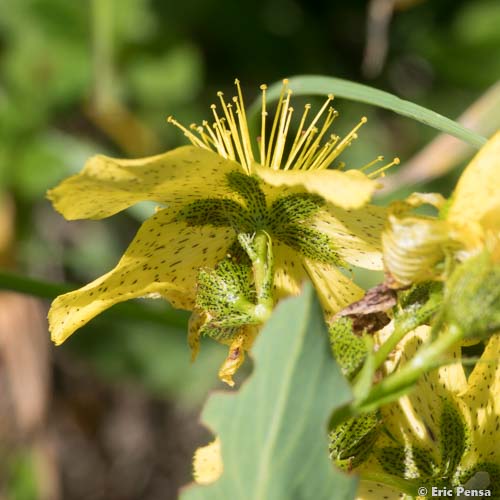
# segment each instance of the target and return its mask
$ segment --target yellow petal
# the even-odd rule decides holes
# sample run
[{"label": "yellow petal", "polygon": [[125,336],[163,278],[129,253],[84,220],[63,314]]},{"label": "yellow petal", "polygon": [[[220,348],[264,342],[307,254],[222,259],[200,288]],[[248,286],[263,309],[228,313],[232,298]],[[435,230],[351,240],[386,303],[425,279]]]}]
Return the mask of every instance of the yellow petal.
[{"label": "yellow petal", "polygon": [[498,444],[498,435],[500,427],[500,333],[491,337],[480,359],[469,377],[469,386],[463,396],[464,404],[470,409],[471,417],[473,449],[471,453],[475,462],[489,462],[500,463],[500,448]]},{"label": "yellow petal", "polygon": [[210,316],[208,312],[204,311],[200,311],[194,310],[189,319],[188,324],[188,333],[187,338],[189,347],[191,352],[191,361],[194,362],[198,356],[200,348],[201,332],[202,327],[206,325],[210,321]]},{"label": "yellow petal", "polygon": [[132,160],[116,159],[100,155],[92,157],[86,164],[82,172],[65,180],[55,188],[48,192],[48,197],[53,203],[55,208],[66,218],[70,220],[85,218],[94,219],[105,218],[141,201],[153,201],[167,204],[172,208],[182,206],[194,200],[206,197],[219,197],[227,195],[228,191],[225,174],[234,170],[241,171],[241,167],[236,163],[225,159],[211,151],[191,146],[185,146],[160,155]]},{"label": "yellow petal", "polygon": [[384,484],[378,483],[373,481],[361,480],[358,489],[357,493],[356,500],[379,500],[383,499],[394,500],[400,500],[405,497],[401,495],[401,492],[388,486]]},{"label": "yellow petal", "polygon": [[274,280],[274,298],[277,300],[292,295],[299,295],[302,289],[301,285],[309,277],[303,266],[303,259],[298,253],[282,243],[275,241],[273,243],[274,265],[275,269]]},{"label": "yellow petal", "polygon": [[319,211],[313,220],[312,226],[316,228],[331,238],[341,258],[353,265],[368,269],[379,270],[383,269],[381,246],[381,234],[385,225],[387,212],[385,208],[371,205],[366,206],[357,210],[345,210],[328,204],[327,207]]},{"label": "yellow petal", "polygon": [[[394,403],[382,407],[382,417],[389,432],[393,435],[402,443],[425,448],[431,452],[437,461],[440,457],[437,443],[441,442],[440,417],[443,397],[457,402],[458,395],[467,385],[465,374],[460,359],[460,348],[458,346],[448,353],[448,359],[453,362],[423,375],[418,381],[414,390]],[[419,347],[430,339],[430,327],[425,325],[419,327],[407,335],[400,345],[401,349],[400,366],[404,365],[408,360],[412,359]]]},{"label": "yellow petal", "polygon": [[364,296],[364,291],[359,287],[350,279],[342,274],[335,266],[312,261],[304,258],[303,262],[304,268],[307,272],[315,288],[327,317],[333,315],[350,304],[360,299]]},{"label": "yellow petal", "polygon": [[216,438],[214,441],[203,447],[198,448],[195,452],[193,460],[193,475],[196,483],[203,485],[207,485],[216,481],[223,474],[223,465],[220,439]]},{"label": "yellow petal", "polygon": [[498,131],[478,153],[467,167],[460,178],[453,196],[453,201],[448,213],[448,220],[459,223],[465,220],[483,222],[487,224],[495,223],[500,230],[500,133]]},{"label": "yellow petal", "polygon": [[172,216],[169,208],[158,212],[144,223],[116,267],[108,273],[82,288],[58,297],[54,301],[49,312],[49,323],[53,341],[57,344],[61,343],[71,334],[101,312],[119,302],[152,294],[160,294],[177,308],[192,309],[196,292],[196,280],[200,266],[212,267],[226,255],[227,250],[236,237],[230,228],[205,226],[189,227],[184,223],[172,222]]},{"label": "yellow petal", "polygon": [[293,187],[300,191],[304,191],[320,195],[328,202],[345,209],[358,209],[368,202],[378,185],[376,181],[370,179],[362,173],[356,170],[351,170],[344,172],[336,170],[313,170],[309,171],[287,170],[274,170],[270,168],[255,165],[255,173],[268,184],[272,186]]}]

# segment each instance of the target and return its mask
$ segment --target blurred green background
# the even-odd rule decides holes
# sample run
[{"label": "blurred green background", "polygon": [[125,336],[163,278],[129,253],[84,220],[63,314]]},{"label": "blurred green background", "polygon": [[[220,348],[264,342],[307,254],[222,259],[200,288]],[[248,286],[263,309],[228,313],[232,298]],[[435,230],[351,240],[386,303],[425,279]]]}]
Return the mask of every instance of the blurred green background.
[{"label": "blurred green background", "polygon": [[[185,143],[182,134],[164,120],[170,114],[186,124],[206,118],[217,89],[231,94],[235,76],[242,81],[247,103],[257,97],[260,83],[270,83],[295,74],[322,74],[368,83],[455,119],[500,79],[500,4],[494,0],[411,0],[335,1],[275,0],[243,3],[230,0],[185,0],[181,2],[154,0],[0,0],[0,266],[13,272],[57,282],[85,283],[112,268],[152,206],[142,205],[102,222],[65,222],[44,198],[46,190],[68,175],[79,170],[87,157],[98,152],[128,158],[158,153]],[[0,296],[0,499],[84,500],[176,499],[178,487],[190,479],[190,457],[196,445],[204,442],[209,434],[197,424],[197,413],[209,389],[219,385],[215,376],[225,352],[212,342],[204,342],[200,359],[190,366],[183,315],[178,316],[177,326],[104,315],[56,350],[49,345],[45,320],[46,304],[4,291]],[[339,131],[346,131],[364,114],[371,119],[347,157],[351,165],[364,164],[378,154],[401,157],[403,167],[437,132],[383,110],[339,100]],[[401,196],[417,188],[439,190],[448,196],[468,153],[454,159],[455,144],[445,145],[436,157],[425,157],[426,170],[414,185],[397,183],[390,197]],[[486,134],[493,114],[498,116],[498,92],[474,115],[476,128]],[[446,167],[432,173],[433,161]],[[366,285],[377,278],[363,276]]]}]

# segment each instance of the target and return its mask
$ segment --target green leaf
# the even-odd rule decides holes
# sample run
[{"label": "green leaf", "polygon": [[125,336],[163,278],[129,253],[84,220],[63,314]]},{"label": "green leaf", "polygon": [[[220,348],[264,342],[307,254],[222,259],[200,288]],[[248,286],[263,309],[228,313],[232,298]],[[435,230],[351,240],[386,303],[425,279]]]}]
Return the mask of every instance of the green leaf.
[{"label": "green leaf", "polygon": [[[289,78],[289,87],[297,95],[326,95],[331,93],[338,97],[361,102],[391,110],[397,113],[411,118],[456,137],[478,149],[486,143],[486,138],[435,112],[386,92],[365,85],[337,78],[311,75],[301,75]],[[282,85],[281,81],[270,86],[267,92],[268,101],[276,100],[279,96]],[[253,117],[260,108],[260,99],[251,106],[249,113]]]},{"label": "green leaf", "polygon": [[351,400],[351,391],[329,352],[328,337],[321,309],[310,285],[306,285],[301,296],[283,301],[277,308],[256,341],[253,351],[255,362],[254,372],[238,392],[216,393],[210,397],[203,412],[203,421],[221,440],[224,471],[220,479],[209,486],[191,486],[182,493],[181,500],[215,500],[235,498],[239,500],[353,500],[358,481],[334,469],[328,456],[327,420],[333,409]]}]

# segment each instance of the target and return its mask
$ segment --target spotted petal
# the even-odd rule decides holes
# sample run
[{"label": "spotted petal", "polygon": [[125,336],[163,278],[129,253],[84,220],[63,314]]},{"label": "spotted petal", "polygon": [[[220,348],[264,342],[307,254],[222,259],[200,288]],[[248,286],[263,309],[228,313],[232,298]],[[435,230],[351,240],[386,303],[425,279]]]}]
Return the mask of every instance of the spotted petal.
[{"label": "spotted petal", "polygon": [[364,291],[338,270],[334,265],[330,265],[304,258],[303,265],[315,287],[326,316],[329,317],[347,306],[363,297]]},{"label": "spotted petal", "polygon": [[307,273],[302,264],[302,258],[300,254],[289,247],[275,240],[273,243],[274,265],[275,269],[274,280],[274,298],[277,300],[292,295],[298,295],[302,289],[301,285],[308,277]]},{"label": "spotted petal", "polygon": [[183,222],[174,222],[171,209],[163,209],[144,223],[116,267],[111,271],[81,289],[62,295],[55,299],[49,312],[49,322],[53,341],[57,344],[61,343],[76,330],[100,313],[117,303],[138,297],[158,294],[178,308],[192,309],[196,292],[196,279],[200,267],[213,267],[219,261],[223,259],[235,237],[234,232],[227,227],[191,227]]},{"label": "spotted petal", "polygon": [[[460,348],[458,347],[448,353],[449,361],[458,360],[424,375],[418,381],[414,390],[409,394],[401,398],[395,403],[390,404],[382,408],[383,419],[388,430],[400,443],[428,450],[436,461],[440,459],[439,450],[435,447],[429,448],[429,443],[447,442],[447,436],[441,437],[441,421],[443,401],[447,400],[456,403],[456,395],[466,387],[466,380],[464,371],[460,362]],[[403,365],[414,356],[418,348],[430,338],[430,326],[420,326],[406,337],[403,343],[400,365]]]},{"label": "spotted petal", "polygon": [[471,455],[475,462],[492,462],[500,465],[500,448],[498,444],[498,435],[500,428],[500,333],[491,337],[480,359],[477,363],[469,378],[469,386],[463,397],[464,404],[469,407],[471,412],[472,438],[474,445]]},{"label": "spotted petal", "polygon": [[279,187],[293,187],[300,191],[304,191],[322,196],[328,202],[345,209],[358,209],[368,202],[378,185],[376,181],[370,179],[362,173],[356,170],[351,170],[344,172],[336,170],[310,170],[306,171],[292,170],[275,170],[258,165],[254,167],[255,173],[269,185]]},{"label": "spotted petal", "polygon": [[82,172],[65,180],[55,188],[48,192],[48,197],[53,203],[56,209],[69,220],[86,218],[93,219],[101,219],[119,212],[141,201],[153,201],[166,204],[173,208],[183,206],[190,202],[203,198],[223,197],[230,193],[226,180],[226,174],[233,171],[241,171],[241,167],[237,163],[223,158],[214,152],[191,146],[185,146],[160,155],[134,160],[116,159],[100,155],[92,157],[86,164]]},{"label": "spotted petal", "polygon": [[460,178],[453,196],[453,202],[448,213],[448,220],[459,223],[465,220],[475,221],[489,225],[494,225],[496,229],[500,231],[500,132],[497,132],[471,161]]},{"label": "spotted petal", "polygon": [[379,270],[383,268],[381,249],[381,233],[384,229],[386,218],[386,208],[371,205],[355,210],[345,210],[329,204],[315,215],[312,225],[328,236],[334,241],[337,252],[343,259],[351,264],[368,269]]},{"label": "spotted petal", "polygon": [[400,500],[405,498],[407,496],[405,494],[384,484],[378,483],[374,481],[361,480],[359,486],[356,498],[356,500],[379,500],[383,499],[392,500]]}]

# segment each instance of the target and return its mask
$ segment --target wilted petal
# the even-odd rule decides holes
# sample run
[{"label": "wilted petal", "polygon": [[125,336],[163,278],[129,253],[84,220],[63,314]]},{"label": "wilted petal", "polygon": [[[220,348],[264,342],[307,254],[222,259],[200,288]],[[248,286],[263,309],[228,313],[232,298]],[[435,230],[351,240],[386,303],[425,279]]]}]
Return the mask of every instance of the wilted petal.
[{"label": "wilted petal", "polygon": [[225,175],[232,171],[241,171],[241,167],[233,161],[226,160],[214,152],[191,146],[185,146],[160,155],[138,159],[116,159],[100,155],[90,158],[81,173],[70,177],[48,192],[48,197],[59,212],[69,220],[86,218],[91,219],[101,219],[119,212],[141,201],[153,201],[167,204],[171,207],[181,207],[195,200],[203,198],[223,197],[229,193]]},{"label": "wilted petal", "polygon": [[302,171],[296,170],[274,170],[270,168],[255,166],[255,171],[258,176],[271,186],[294,187],[298,190],[320,195],[328,202],[345,209],[358,209],[367,203],[378,186],[377,182],[370,179],[362,173],[356,170],[351,170],[344,172],[336,170],[306,170]]},{"label": "wilted petal", "polygon": [[379,270],[383,268],[381,249],[381,234],[385,226],[387,212],[385,208],[372,205],[366,206],[357,210],[345,210],[332,205],[328,205],[319,211],[313,218],[312,225],[331,238],[340,257],[351,264],[368,269]]},{"label": "wilted petal", "polygon": [[115,268],[110,272],[78,290],[62,295],[55,299],[49,312],[49,322],[53,341],[57,344],[61,343],[71,334],[101,312],[119,302],[151,294],[160,294],[177,308],[192,309],[196,292],[196,279],[200,267],[212,267],[224,257],[235,236],[231,228],[206,226],[198,227],[191,227],[182,222],[173,222],[172,213],[168,208],[157,213],[142,225],[133,241]]},{"label": "wilted petal", "polygon": [[233,376],[238,370],[244,361],[245,357],[245,352],[250,349],[258,333],[259,329],[254,326],[244,326],[229,344],[229,349],[228,354],[218,373],[219,378],[230,386],[234,386]]}]

